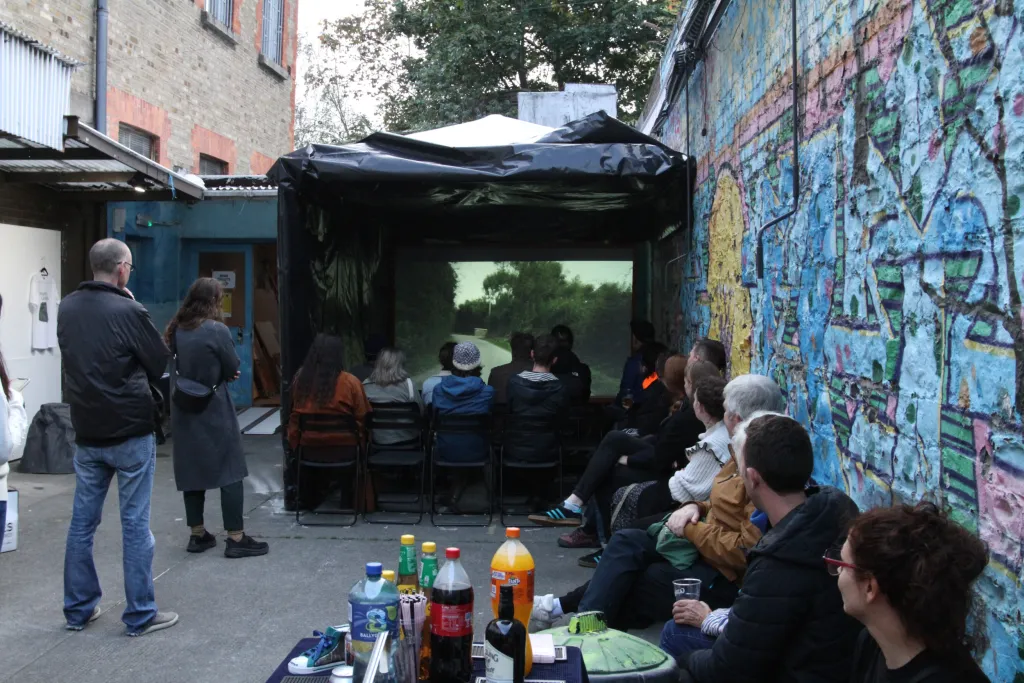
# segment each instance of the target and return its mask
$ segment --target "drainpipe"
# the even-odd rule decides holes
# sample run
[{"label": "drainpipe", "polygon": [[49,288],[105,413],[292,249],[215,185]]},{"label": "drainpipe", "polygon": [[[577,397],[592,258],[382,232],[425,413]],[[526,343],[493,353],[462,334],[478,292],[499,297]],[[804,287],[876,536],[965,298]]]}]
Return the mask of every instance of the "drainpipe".
[{"label": "drainpipe", "polygon": [[798,37],[797,22],[797,5],[796,0],[792,0],[792,108],[793,130],[793,206],[791,210],[765,224],[756,233],[756,263],[758,280],[764,278],[763,234],[769,228],[791,217],[797,212],[800,192],[799,135],[798,84],[798,62],[797,41]]},{"label": "drainpipe", "polygon": [[95,97],[94,124],[97,131],[106,135],[107,129],[107,66],[108,44],[108,0],[97,0],[96,11],[96,44],[95,67]]}]

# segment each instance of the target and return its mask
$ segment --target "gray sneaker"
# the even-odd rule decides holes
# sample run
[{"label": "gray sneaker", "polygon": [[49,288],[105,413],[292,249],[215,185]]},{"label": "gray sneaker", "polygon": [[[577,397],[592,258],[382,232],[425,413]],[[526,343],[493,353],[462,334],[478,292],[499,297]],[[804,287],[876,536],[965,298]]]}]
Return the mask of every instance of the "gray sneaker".
[{"label": "gray sneaker", "polygon": [[171,627],[178,623],[179,618],[177,613],[172,612],[158,612],[140,631],[127,633],[131,637],[136,637],[145,635]]},{"label": "gray sneaker", "polygon": [[85,624],[77,625],[66,623],[65,628],[70,631],[81,631],[89,624],[98,619],[102,612],[100,607],[96,606]]}]

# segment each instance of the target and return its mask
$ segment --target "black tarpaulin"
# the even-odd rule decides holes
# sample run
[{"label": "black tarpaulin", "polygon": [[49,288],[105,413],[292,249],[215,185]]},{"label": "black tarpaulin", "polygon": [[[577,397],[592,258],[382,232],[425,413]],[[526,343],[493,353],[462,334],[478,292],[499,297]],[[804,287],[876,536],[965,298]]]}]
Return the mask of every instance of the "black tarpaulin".
[{"label": "black tarpaulin", "polygon": [[297,192],[312,201],[342,200],[349,203],[411,210],[521,206],[588,213],[655,205],[657,210],[649,222],[652,231],[678,221],[687,200],[687,163],[684,156],[601,112],[556,130],[534,142],[490,147],[457,148],[444,146],[387,133],[376,133],[358,143],[341,146],[313,145],[280,158],[268,174],[284,192]]}]

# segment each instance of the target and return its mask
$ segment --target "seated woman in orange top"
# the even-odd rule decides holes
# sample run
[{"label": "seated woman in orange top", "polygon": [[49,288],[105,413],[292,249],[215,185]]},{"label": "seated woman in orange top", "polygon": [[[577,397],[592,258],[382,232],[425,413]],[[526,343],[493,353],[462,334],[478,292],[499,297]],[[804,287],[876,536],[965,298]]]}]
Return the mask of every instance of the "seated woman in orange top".
[{"label": "seated woman in orange top", "polygon": [[[288,426],[289,445],[294,449],[299,445],[299,416],[305,414],[349,414],[355,417],[364,440],[366,435],[366,417],[371,408],[361,382],[353,375],[344,371],[344,348],[342,340],[338,337],[321,333],[317,335],[301,367],[296,374],[291,390],[291,409]],[[352,445],[354,441],[350,435],[307,432],[303,436],[301,445],[314,446]]]}]

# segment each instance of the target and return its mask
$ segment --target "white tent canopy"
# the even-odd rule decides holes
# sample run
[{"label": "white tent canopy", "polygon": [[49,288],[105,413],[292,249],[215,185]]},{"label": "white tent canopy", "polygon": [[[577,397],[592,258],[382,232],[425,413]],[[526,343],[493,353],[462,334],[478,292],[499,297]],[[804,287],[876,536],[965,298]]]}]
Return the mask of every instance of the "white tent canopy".
[{"label": "white tent canopy", "polygon": [[489,147],[533,142],[556,129],[498,115],[491,115],[478,120],[407,135],[406,137],[425,142],[456,148]]}]

